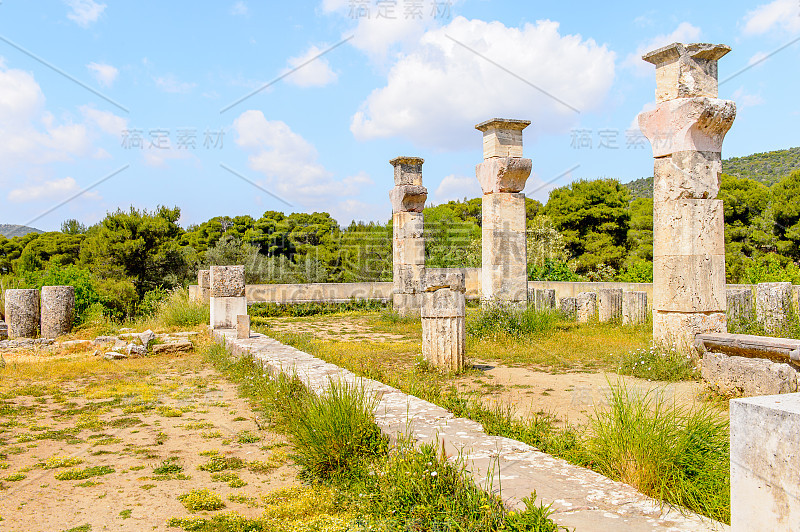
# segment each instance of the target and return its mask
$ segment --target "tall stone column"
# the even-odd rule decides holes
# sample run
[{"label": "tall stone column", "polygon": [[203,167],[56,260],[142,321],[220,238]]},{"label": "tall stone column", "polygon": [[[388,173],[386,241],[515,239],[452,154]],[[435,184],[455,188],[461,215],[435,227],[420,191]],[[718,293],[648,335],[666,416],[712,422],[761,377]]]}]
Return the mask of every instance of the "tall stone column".
[{"label": "tall stone column", "polygon": [[502,119],[495,118],[476,125],[476,129],[483,133],[483,153],[484,161],[476,166],[476,176],[483,190],[482,213],[482,298],[484,306],[495,302],[523,307],[528,301],[525,196],[521,193],[531,172],[532,160],[522,158],[523,129],[530,125],[530,121]]},{"label": "tall stone column", "polygon": [[390,161],[394,168],[394,179],[395,185],[390,194],[393,211],[393,307],[402,316],[419,316],[421,305],[422,282],[425,268],[424,218],[423,211],[427,196],[427,190],[422,184],[422,169],[423,159],[415,157],[398,157]]},{"label": "tall stone column", "polygon": [[639,126],[652,145],[654,157],[654,294],[653,309],[654,341],[686,351],[692,348],[695,333],[726,332],[725,252],[724,247],[724,217],[722,201],[717,199],[720,183],[722,142],[735,117],[735,102],[718,99],[717,61],[731,50],[726,45],[674,43],[644,55],[643,59],[656,66],[656,109],[639,115]]}]

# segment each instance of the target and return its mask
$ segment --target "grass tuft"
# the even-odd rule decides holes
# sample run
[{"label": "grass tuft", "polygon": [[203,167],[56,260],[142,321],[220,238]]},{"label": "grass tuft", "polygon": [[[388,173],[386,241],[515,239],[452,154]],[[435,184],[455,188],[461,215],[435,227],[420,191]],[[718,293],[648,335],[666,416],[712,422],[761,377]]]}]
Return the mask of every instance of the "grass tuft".
[{"label": "grass tuft", "polygon": [[696,360],[690,355],[683,354],[673,347],[669,349],[654,345],[650,347],[629,351],[621,356],[618,364],[617,373],[621,375],[629,375],[639,378],[651,380],[674,382],[686,380],[698,380],[700,376],[696,364]]},{"label": "grass tuft", "polygon": [[502,336],[509,336],[515,338],[538,335],[545,336],[555,331],[561,318],[560,312],[554,311],[535,310],[531,307],[524,309],[517,309],[508,305],[496,304],[474,314],[470,315],[466,325],[467,335],[476,338],[496,338]]}]

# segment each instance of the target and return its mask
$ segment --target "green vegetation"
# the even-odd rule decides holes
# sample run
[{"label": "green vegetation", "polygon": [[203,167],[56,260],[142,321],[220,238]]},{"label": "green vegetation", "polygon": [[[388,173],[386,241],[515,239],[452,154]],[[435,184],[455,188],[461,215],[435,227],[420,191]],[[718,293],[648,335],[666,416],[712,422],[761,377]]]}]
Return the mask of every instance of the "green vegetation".
[{"label": "green vegetation", "polygon": [[186,508],[189,512],[206,511],[214,511],[225,507],[225,502],[217,495],[204,487],[203,489],[196,489],[179,496],[178,499]]},{"label": "green vegetation", "polygon": [[785,176],[796,170],[800,170],[800,147],[761,153],[742,157],[730,158],[723,161],[723,170],[726,174],[739,177],[745,177],[771,186]]},{"label": "green vegetation", "polygon": [[57,480],[84,480],[92,477],[110,474],[115,472],[114,468],[110,466],[92,466],[81,469],[70,469],[54,475]]},{"label": "green vegetation", "polygon": [[505,335],[517,338],[535,335],[547,335],[555,330],[562,317],[558,311],[538,311],[530,307],[523,309],[515,309],[506,305],[498,304],[476,313],[471,314],[466,326],[467,334],[476,338],[494,338]]},{"label": "green vegetation", "polygon": [[668,350],[657,346],[634,350],[624,354],[621,358],[616,372],[621,375],[629,375],[644,379],[671,382],[698,379],[699,375],[696,365],[696,360],[689,355],[683,354],[673,348]]}]

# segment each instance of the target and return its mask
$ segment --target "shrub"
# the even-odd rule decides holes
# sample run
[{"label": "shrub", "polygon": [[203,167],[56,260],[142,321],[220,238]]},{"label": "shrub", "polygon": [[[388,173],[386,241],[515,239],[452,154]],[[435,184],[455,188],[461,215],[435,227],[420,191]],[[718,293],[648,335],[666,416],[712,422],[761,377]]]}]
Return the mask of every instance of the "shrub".
[{"label": "shrub", "polygon": [[188,291],[184,289],[178,288],[171,292],[157,304],[155,311],[155,316],[157,320],[165,326],[176,326],[181,327],[194,326],[209,322],[209,306],[201,302],[194,301],[190,301],[188,295]]},{"label": "shrub", "polygon": [[621,282],[642,283],[649,283],[653,282],[653,262],[642,260],[637,260],[629,265],[617,275],[617,280]]},{"label": "shrub", "polygon": [[225,504],[219,496],[205,488],[203,489],[195,489],[188,493],[179,496],[178,499],[189,512],[204,511],[214,511],[225,507]]},{"label": "shrub", "polygon": [[170,295],[170,291],[160,287],[155,288],[155,289],[145,292],[137,306],[137,314],[141,316],[152,316],[159,307],[161,302]]},{"label": "shrub", "polygon": [[248,308],[248,312],[251,316],[258,317],[300,317],[358,311],[359,312],[368,312],[381,310],[387,308],[387,304],[380,301],[351,299],[350,301],[342,303],[334,303],[330,302],[314,303],[287,304],[281,303],[257,303],[252,305]]}]

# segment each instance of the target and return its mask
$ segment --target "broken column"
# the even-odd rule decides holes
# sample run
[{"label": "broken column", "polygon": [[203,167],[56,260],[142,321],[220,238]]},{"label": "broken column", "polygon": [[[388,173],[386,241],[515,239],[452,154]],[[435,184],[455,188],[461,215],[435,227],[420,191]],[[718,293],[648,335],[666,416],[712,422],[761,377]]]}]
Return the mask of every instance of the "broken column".
[{"label": "broken column", "polygon": [[529,297],[529,298],[533,303],[535,311],[547,311],[554,310],[556,306],[556,293],[554,289],[534,289]]},{"label": "broken column", "polygon": [[465,324],[465,289],[464,274],[459,272],[425,274],[421,308],[422,328],[422,349],[424,359],[433,366],[450,371],[458,371],[464,368],[465,363],[464,358],[466,337]]},{"label": "broken column", "polygon": [[577,321],[580,323],[588,323],[597,319],[597,293],[593,292],[581,292],[576,296],[577,312]]},{"label": "broken column", "polygon": [[774,333],[779,331],[784,327],[791,312],[792,302],[792,284],[788,282],[776,282],[774,283],[759,283],[756,288],[756,318],[758,323],[769,333]]},{"label": "broken column", "polygon": [[197,275],[199,290],[199,301],[205,303],[209,303],[210,301],[211,284],[210,283],[210,270],[199,270]]},{"label": "broken column", "polygon": [[512,120],[495,118],[476,125],[476,129],[483,132],[483,162],[476,166],[476,176],[483,190],[482,214],[482,300],[484,304],[501,303],[524,307],[528,300],[525,196],[521,193],[531,172],[532,160],[522,158],[522,132],[531,122],[523,120]]},{"label": "broken column", "polygon": [[565,297],[560,299],[559,306],[560,311],[566,319],[573,320],[577,320],[577,299],[574,297]]},{"label": "broken column", "polygon": [[424,159],[416,157],[398,157],[390,161],[394,168],[394,179],[395,185],[390,194],[393,211],[393,307],[400,315],[407,316],[419,315],[421,305],[422,279],[425,268],[424,216],[423,211],[427,197],[427,190],[422,185],[422,166]]},{"label": "broken column", "polygon": [[36,337],[38,330],[40,317],[39,296],[39,291],[35,289],[9,289],[4,292],[5,308],[5,317],[8,329],[8,339],[21,338],[32,338]]},{"label": "broken column", "polygon": [[753,320],[753,298],[751,289],[726,289],[727,323],[743,322],[747,323]]},{"label": "broken column", "polygon": [[653,311],[654,339],[658,344],[690,350],[696,333],[726,332],[724,217],[722,201],[716,199],[720,186],[722,142],[735,117],[735,102],[718,99],[717,61],[731,50],[726,45],[674,43],[644,55],[643,59],[656,66],[656,109],[639,115],[639,126],[652,145],[654,157],[654,254]]},{"label": "broken column", "polygon": [[237,328],[237,315],[247,315],[247,306],[245,294],[245,268],[242,264],[234,266],[211,266],[210,273],[210,325],[212,329],[224,328],[228,329]]},{"label": "broken column", "polygon": [[73,286],[43,286],[41,290],[41,336],[44,338],[56,338],[60,336],[71,332],[74,320],[75,290]]},{"label": "broken column", "polygon": [[598,294],[599,305],[598,306],[598,318],[600,322],[606,323],[610,322],[619,323],[622,317],[622,297],[623,293],[622,289],[599,289]]},{"label": "broken column", "polygon": [[637,325],[647,322],[647,312],[648,308],[647,299],[647,292],[641,291],[631,291],[622,293],[622,325]]}]

